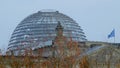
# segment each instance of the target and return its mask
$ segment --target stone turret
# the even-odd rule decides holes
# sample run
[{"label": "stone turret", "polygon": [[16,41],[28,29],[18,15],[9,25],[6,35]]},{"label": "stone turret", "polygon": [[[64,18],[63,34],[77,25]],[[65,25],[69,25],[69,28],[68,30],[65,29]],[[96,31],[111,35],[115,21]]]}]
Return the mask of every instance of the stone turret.
[{"label": "stone turret", "polygon": [[60,22],[59,20],[56,28],[56,35],[59,36],[63,36],[63,28]]},{"label": "stone turret", "polygon": [[68,39],[64,36],[63,35],[63,28],[60,22],[59,20],[57,26],[55,30],[56,30],[56,36],[54,40],[53,39],[53,44],[54,46],[65,45],[65,43],[67,40]]}]

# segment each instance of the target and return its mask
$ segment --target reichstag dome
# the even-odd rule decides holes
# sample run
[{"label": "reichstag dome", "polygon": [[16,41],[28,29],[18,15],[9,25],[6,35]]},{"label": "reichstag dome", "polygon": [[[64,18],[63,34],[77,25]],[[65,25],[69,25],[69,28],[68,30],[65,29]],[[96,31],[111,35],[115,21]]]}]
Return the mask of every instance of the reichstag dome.
[{"label": "reichstag dome", "polygon": [[36,13],[32,14],[27,17],[22,21],[21,21],[15,29],[14,32],[13,32],[9,42],[8,49],[9,50],[13,50],[19,48],[26,48],[33,45],[37,45],[41,42],[51,41],[54,40],[55,36],[56,36],[56,32],[55,29],[57,25],[58,21],[59,21],[64,28],[63,33],[64,36],[68,38],[72,38],[75,41],[86,41],[86,36],[85,36],[83,31],[79,25],[74,20],[68,16],[64,14],[59,12],[60,11],[39,11]]}]

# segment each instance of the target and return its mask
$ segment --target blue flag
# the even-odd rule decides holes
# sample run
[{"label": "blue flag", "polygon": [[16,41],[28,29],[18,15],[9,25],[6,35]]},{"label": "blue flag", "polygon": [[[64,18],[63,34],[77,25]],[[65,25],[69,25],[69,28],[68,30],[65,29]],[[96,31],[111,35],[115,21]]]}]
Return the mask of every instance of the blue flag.
[{"label": "blue flag", "polygon": [[115,37],[115,29],[111,30],[113,31],[108,35],[108,38]]}]

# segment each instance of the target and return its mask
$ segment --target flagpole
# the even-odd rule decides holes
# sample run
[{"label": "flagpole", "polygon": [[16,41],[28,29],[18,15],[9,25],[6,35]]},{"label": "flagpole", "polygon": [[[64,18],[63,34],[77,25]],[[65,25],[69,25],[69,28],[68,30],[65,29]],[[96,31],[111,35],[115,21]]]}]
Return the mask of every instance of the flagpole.
[{"label": "flagpole", "polygon": [[114,44],[115,42],[115,35],[114,37]]},{"label": "flagpole", "polygon": [[115,28],[114,31],[114,44],[115,42],[115,35],[116,37],[115,32]]}]

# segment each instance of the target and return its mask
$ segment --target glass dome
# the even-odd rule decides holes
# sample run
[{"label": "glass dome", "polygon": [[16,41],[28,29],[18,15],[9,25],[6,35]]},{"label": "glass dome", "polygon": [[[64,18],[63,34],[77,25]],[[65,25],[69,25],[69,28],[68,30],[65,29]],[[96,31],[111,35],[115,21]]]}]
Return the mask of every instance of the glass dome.
[{"label": "glass dome", "polygon": [[19,24],[18,25],[14,31],[9,42],[9,46],[8,49],[13,50],[17,48],[25,48],[33,45],[37,45],[41,42],[51,41],[54,40],[54,39],[56,35],[55,29],[57,25],[57,24],[59,20],[64,29],[63,31],[63,35],[67,37],[67,38],[71,38],[75,41],[86,41],[86,36],[84,34],[83,30],[81,28],[73,19],[66,15],[58,12],[59,11],[40,11],[38,12],[33,14],[27,17]]}]

